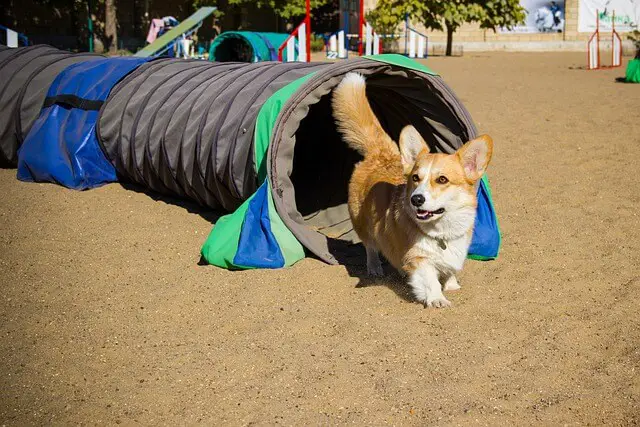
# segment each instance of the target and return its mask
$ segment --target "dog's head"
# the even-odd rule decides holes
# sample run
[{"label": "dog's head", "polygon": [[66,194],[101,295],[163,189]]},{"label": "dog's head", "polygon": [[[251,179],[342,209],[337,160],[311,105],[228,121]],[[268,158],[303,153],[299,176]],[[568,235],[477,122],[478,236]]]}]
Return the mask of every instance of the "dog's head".
[{"label": "dog's head", "polygon": [[489,136],[483,135],[466,143],[453,154],[430,153],[428,145],[413,126],[406,126],[401,133],[399,142],[404,173],[407,177],[407,199],[406,204],[415,221],[420,225],[437,221],[447,217],[452,223],[456,223],[456,216],[475,214],[476,200],[475,184],[483,175],[492,156],[493,142]]}]

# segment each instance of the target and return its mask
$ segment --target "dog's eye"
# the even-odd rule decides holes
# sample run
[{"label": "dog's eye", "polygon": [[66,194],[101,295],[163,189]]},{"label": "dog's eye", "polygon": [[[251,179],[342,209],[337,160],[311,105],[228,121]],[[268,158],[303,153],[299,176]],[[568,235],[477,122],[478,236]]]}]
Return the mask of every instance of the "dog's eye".
[{"label": "dog's eye", "polygon": [[420,181],[420,178],[418,174],[414,174],[412,177],[412,179],[415,183],[416,182]]},{"label": "dog's eye", "polygon": [[445,184],[449,182],[448,178],[444,176],[439,176],[436,180],[437,183],[441,184]]}]

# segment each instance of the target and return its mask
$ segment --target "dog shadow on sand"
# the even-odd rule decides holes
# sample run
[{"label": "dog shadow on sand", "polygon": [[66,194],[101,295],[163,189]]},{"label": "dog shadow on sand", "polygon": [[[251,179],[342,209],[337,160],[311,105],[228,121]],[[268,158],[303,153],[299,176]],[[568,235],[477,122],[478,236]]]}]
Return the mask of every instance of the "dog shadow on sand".
[{"label": "dog shadow on sand", "polygon": [[366,252],[364,246],[360,243],[355,244],[335,239],[328,239],[329,251],[337,260],[339,264],[344,266],[350,276],[358,278],[359,282],[355,288],[365,288],[379,286],[384,286],[392,290],[397,295],[404,300],[408,302],[414,302],[410,288],[406,282],[406,278],[399,273],[381,256],[382,263],[385,275],[378,278],[368,276],[366,265]]}]

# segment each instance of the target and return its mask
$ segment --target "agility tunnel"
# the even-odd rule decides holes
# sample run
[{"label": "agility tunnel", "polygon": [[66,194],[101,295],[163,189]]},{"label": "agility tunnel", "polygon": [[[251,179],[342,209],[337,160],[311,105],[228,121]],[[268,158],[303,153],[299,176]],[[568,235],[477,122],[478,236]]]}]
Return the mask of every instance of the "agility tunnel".
[{"label": "agility tunnel", "polygon": [[[288,34],[277,33],[242,31],[229,31],[221,34],[215,38],[210,47],[209,52],[209,60],[217,62],[251,62],[274,61],[278,61],[278,48],[289,38]],[[285,51],[285,62],[287,61]]]},{"label": "agility tunnel", "polygon": [[[17,155],[19,180],[53,182],[77,189],[87,189],[114,181],[131,182],[162,194],[190,199],[213,210],[229,213],[218,220],[201,250],[204,261],[228,269],[288,267],[309,253],[329,263],[340,262],[339,250],[357,240],[350,223],[346,202],[349,177],[360,156],[343,142],[332,119],[331,92],[348,72],[358,72],[367,77],[367,97],[384,128],[396,141],[403,126],[414,124],[434,151],[451,153],[478,133],[469,114],[440,76],[420,64],[400,55],[380,55],[333,63],[216,63],[195,60],[126,58],[89,58],[62,69],[48,87],[31,88],[36,82],[23,83],[30,92],[44,91],[40,112],[27,131],[11,137],[4,131],[1,143],[9,158]],[[486,176],[478,185],[478,214],[469,256],[476,259],[493,259],[498,255],[500,235]],[[0,52],[0,82],[15,77],[14,56]],[[1,107],[9,114],[8,129],[17,129],[17,118],[27,106],[23,99]]]}]

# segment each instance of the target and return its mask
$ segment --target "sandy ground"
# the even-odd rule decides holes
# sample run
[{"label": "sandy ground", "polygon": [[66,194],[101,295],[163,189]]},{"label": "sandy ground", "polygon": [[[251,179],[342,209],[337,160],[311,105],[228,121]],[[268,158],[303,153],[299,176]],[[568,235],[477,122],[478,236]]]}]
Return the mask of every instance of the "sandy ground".
[{"label": "sandy ground", "polygon": [[76,424],[211,425],[277,424],[517,425],[631,425],[640,423],[640,103],[640,86],[614,83],[623,70],[585,72],[583,54],[523,54],[472,54],[459,58],[431,58],[427,63],[442,74],[467,106],[482,131],[492,135],[497,145],[489,173],[503,233],[502,256],[495,262],[468,262],[461,276],[462,290],[451,294],[452,309],[425,309],[406,300],[406,287],[394,276],[365,287],[354,272],[309,258],[285,270],[234,272],[198,265],[200,247],[211,228],[212,215],[193,206],[162,200],[115,185],[79,193],[52,185],[19,183],[13,170],[0,170],[0,336],[0,425]]}]

